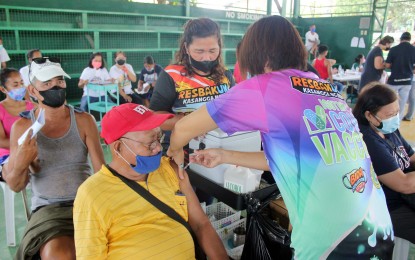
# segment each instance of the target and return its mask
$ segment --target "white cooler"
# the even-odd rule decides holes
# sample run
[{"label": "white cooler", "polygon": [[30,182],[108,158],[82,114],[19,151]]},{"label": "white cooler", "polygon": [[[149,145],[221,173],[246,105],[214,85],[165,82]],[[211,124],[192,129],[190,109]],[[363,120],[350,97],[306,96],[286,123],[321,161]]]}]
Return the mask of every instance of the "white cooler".
[{"label": "white cooler", "polygon": [[[203,141],[206,145],[206,149],[211,148],[220,148],[228,150],[251,152],[260,151],[261,149],[261,140],[259,131],[249,132],[237,132],[232,135],[228,136],[226,133],[219,129],[216,129],[212,131],[207,133]],[[190,164],[189,168],[194,171],[203,176],[223,186],[224,184],[224,172],[232,165],[223,164],[213,168],[208,168],[195,164]],[[199,141],[193,140],[188,144],[191,149],[198,149],[199,145]]]}]

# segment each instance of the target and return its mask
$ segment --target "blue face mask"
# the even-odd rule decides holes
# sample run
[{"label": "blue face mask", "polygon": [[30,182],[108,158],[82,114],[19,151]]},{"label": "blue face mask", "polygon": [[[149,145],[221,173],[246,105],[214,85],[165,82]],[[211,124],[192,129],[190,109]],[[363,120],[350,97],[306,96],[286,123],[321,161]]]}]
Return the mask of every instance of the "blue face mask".
[{"label": "blue face mask", "polygon": [[[377,129],[382,133],[385,134],[389,134],[394,132],[399,128],[400,124],[399,112],[398,114],[388,119],[384,120],[383,119],[378,127],[377,125]],[[377,118],[376,115],[375,117]]]},{"label": "blue face mask", "polygon": [[161,151],[155,155],[151,156],[144,156],[136,155],[123,141],[123,143],[131,153],[133,153],[136,157],[136,164],[135,166],[128,163],[121,155],[117,152],[123,160],[129,164],[132,168],[135,171],[139,174],[147,174],[156,170],[160,167],[162,153]]},{"label": "blue face mask", "polygon": [[13,89],[7,92],[10,98],[14,100],[19,101],[23,100],[24,97],[26,93],[26,88],[24,87],[19,88]]},{"label": "blue face mask", "polygon": [[316,30],[317,29],[313,28],[312,27],[311,32],[316,32]]}]

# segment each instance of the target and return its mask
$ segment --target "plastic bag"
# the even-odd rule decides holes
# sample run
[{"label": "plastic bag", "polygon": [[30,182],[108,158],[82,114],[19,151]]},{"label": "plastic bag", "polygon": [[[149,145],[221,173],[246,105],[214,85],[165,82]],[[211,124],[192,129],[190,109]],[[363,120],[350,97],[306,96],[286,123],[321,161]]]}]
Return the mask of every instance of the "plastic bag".
[{"label": "plastic bag", "polygon": [[246,195],[248,219],[246,239],[242,255],[241,260],[249,260],[254,259],[258,260],[287,259],[292,259],[293,254],[292,250],[289,246],[291,242],[288,232],[267,216],[261,213],[263,210],[269,203],[273,199],[280,193],[277,191],[261,202],[250,194]]}]

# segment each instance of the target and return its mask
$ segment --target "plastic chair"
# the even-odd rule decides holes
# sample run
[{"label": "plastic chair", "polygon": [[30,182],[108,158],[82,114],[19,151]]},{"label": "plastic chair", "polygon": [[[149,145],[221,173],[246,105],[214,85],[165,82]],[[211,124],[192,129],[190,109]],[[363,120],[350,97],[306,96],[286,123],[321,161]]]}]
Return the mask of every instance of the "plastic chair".
[{"label": "plastic chair", "polygon": [[[115,84],[94,84],[90,83],[88,84],[87,85],[87,96],[88,112],[91,113],[91,111],[96,111],[100,113],[100,120],[96,122],[99,129],[100,129],[100,123],[104,114],[109,111],[112,107],[120,105],[119,104],[119,89],[118,84],[114,83]],[[105,92],[104,99],[104,101],[101,101],[101,96],[103,95],[100,95],[100,100],[97,102],[90,103],[90,91],[94,91],[98,93]],[[116,101],[116,103],[114,103],[109,99],[109,95],[111,95]],[[111,93],[114,92],[116,93]]]},{"label": "plastic chair", "polygon": [[6,227],[6,232],[7,244],[10,248],[16,246],[15,224],[15,219],[14,200],[15,192],[14,192],[10,189],[6,183],[2,182],[0,182],[0,186],[2,187],[4,196],[5,215]]},{"label": "plastic chair", "polygon": [[[14,197],[16,193],[10,189],[8,185],[4,182],[0,182],[0,186],[2,187],[4,196],[5,215],[6,227],[6,235],[7,245],[10,247],[15,247],[16,245],[15,219]],[[28,207],[28,203],[27,198],[26,191],[25,189],[21,191],[25,212],[27,222],[30,215],[30,211]]]}]

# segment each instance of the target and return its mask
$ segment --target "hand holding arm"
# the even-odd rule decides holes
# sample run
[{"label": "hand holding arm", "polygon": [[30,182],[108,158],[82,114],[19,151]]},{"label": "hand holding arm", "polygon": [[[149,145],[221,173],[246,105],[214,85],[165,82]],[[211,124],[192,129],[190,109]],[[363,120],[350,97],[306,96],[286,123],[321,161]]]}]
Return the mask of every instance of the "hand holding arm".
[{"label": "hand holding arm", "polygon": [[194,155],[190,156],[190,162],[198,164],[203,166],[209,168],[215,167],[223,163],[236,165],[244,167],[262,170],[269,171],[269,167],[267,163],[265,155],[263,151],[257,152],[243,152],[227,150],[222,149],[218,148],[210,148],[212,149],[201,150],[195,151]]},{"label": "hand holding arm", "polygon": [[[175,124],[172,133],[170,141],[170,146],[167,153],[169,157],[170,155],[178,165],[183,165],[184,161],[184,158],[182,150],[185,145],[188,144],[191,139],[197,136],[199,136],[218,127],[210,116],[207,110],[206,106],[202,106],[202,107],[188,115],[184,117]],[[182,180],[184,172],[183,168],[179,168],[179,176]]]}]

